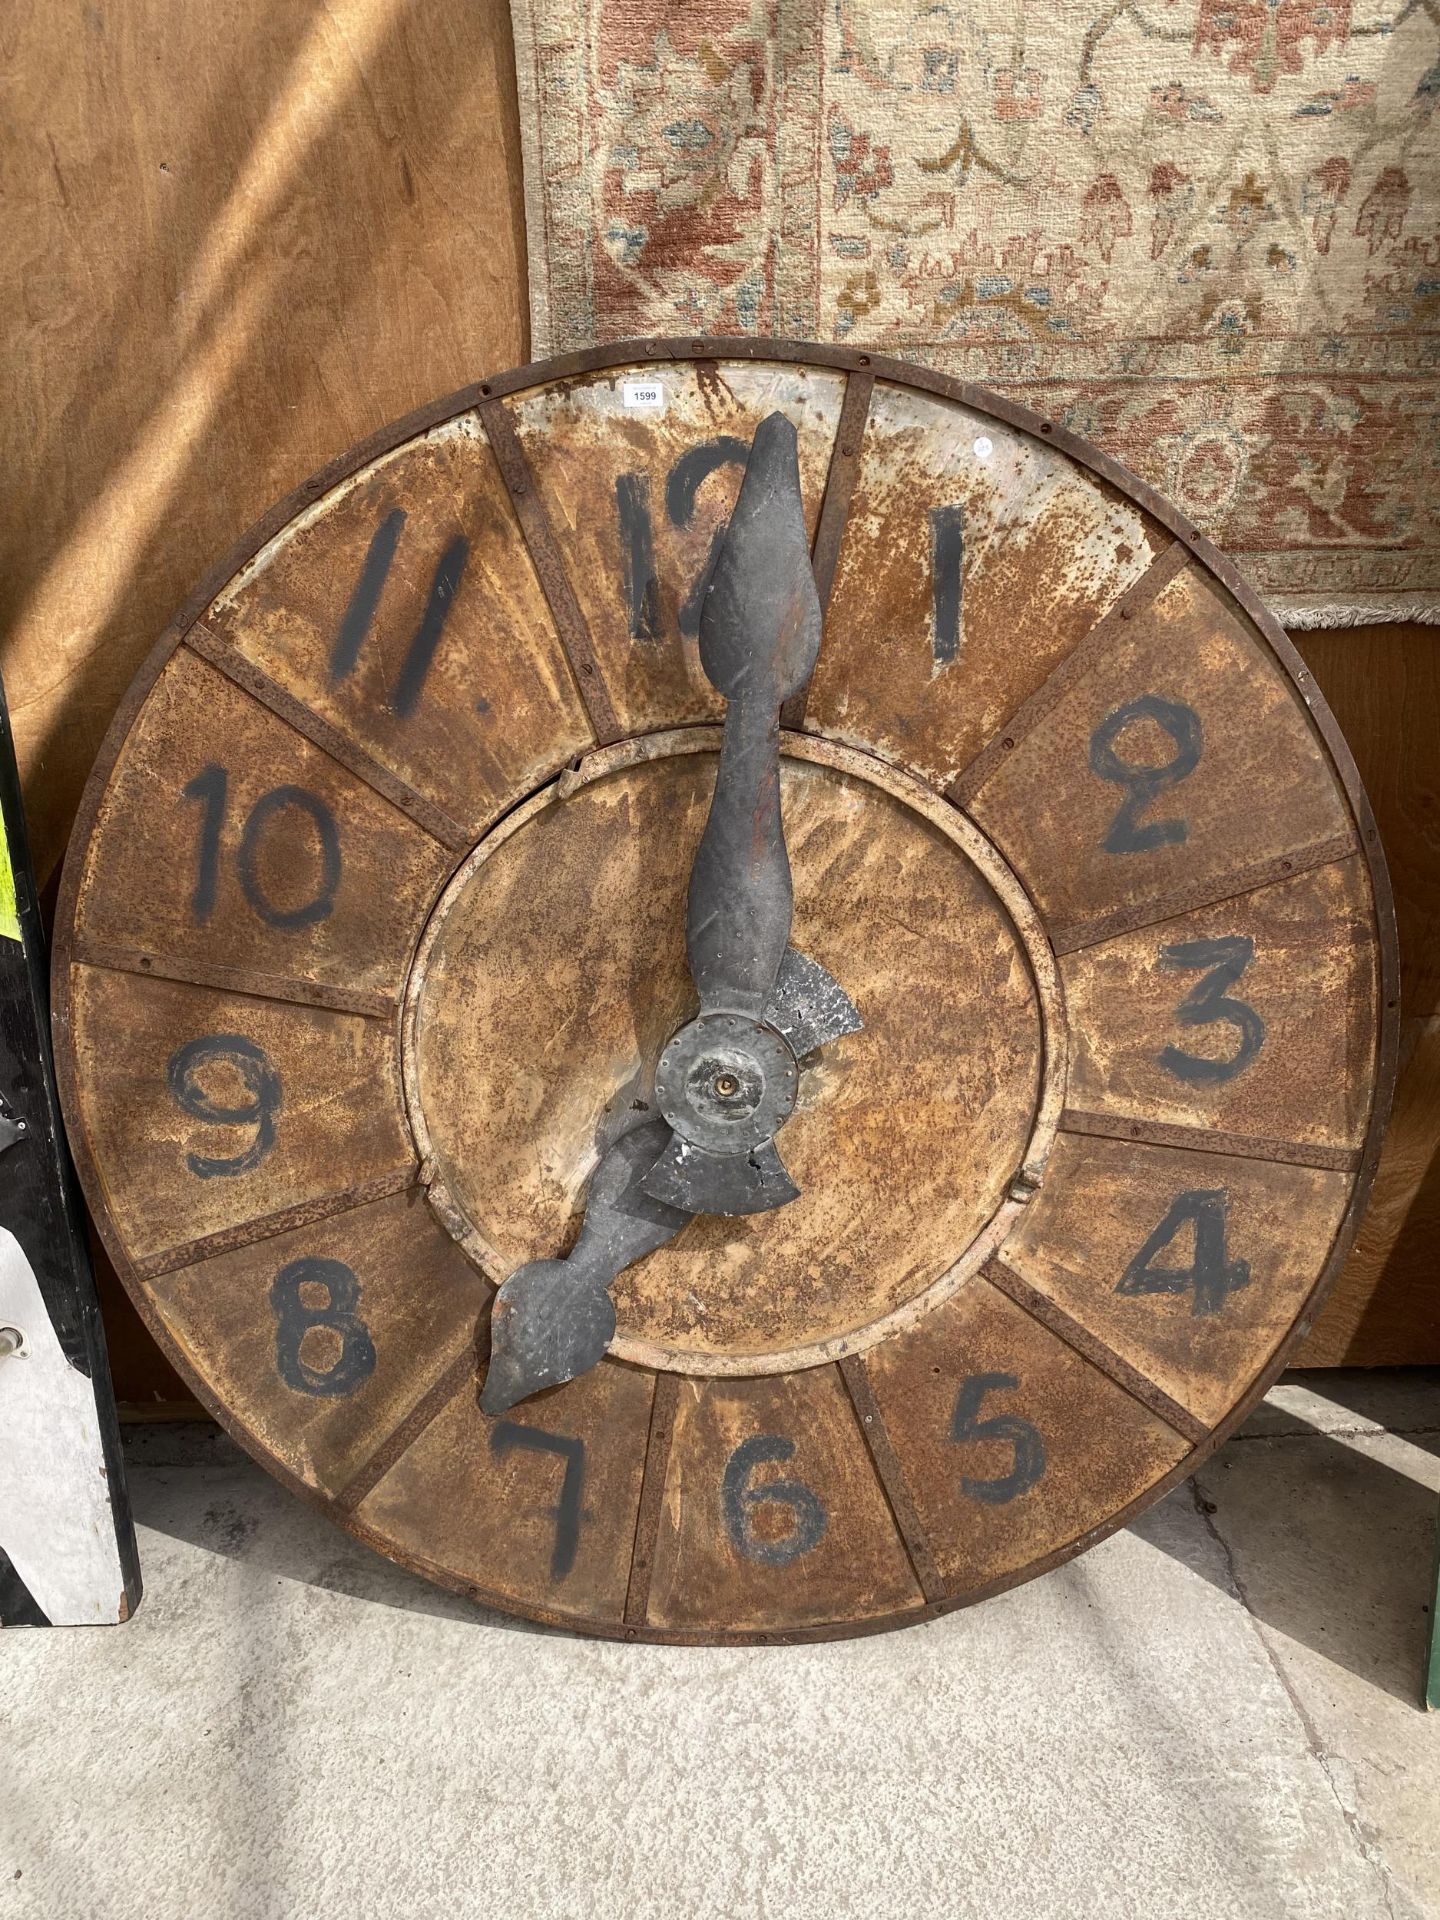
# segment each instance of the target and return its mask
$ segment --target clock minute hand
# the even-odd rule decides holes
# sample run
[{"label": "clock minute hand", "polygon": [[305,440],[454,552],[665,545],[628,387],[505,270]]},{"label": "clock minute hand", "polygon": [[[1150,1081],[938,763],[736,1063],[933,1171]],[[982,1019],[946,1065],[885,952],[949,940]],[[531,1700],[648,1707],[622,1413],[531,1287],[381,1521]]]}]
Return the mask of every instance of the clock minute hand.
[{"label": "clock minute hand", "polygon": [[656,1068],[656,1100],[675,1137],[643,1182],[650,1196],[692,1211],[735,1215],[767,1211],[799,1197],[773,1139],[796,1104],[799,1056],[861,1023],[854,1007],[824,969],[789,949],[794,896],[779,797],[780,707],[807,682],[817,659],[822,621],[805,528],[794,426],[775,412],[756,429],[741,488],[703,605],[699,641],[703,670],[728,702],[715,791],[688,885],[686,951],[700,1002],[699,1016],[671,1038]]},{"label": "clock minute hand", "polygon": [[716,788],[689,882],[686,934],[688,959],[703,1013],[723,1011],[761,1018],[769,1005],[789,938],[794,900],[779,795],[779,729],[781,704],[808,681],[818,654],[822,616],[811,565],[800,490],[795,427],[780,413],[771,413],[757,428],[740,491],[703,605],[699,637],[700,661],[708,678],[728,702]]}]

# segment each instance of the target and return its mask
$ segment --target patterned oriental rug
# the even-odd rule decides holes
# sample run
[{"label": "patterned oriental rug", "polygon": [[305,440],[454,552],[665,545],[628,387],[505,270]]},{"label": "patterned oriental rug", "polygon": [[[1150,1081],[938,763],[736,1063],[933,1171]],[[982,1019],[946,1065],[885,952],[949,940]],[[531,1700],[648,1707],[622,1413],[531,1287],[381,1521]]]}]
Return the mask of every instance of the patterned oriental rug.
[{"label": "patterned oriental rug", "polygon": [[999,389],[1083,432],[1164,492],[1242,564],[1285,622],[1298,627],[1440,617],[1440,168],[1440,0],[740,0],[513,0],[529,231],[534,356],[627,336],[705,332],[791,335],[860,344]]}]

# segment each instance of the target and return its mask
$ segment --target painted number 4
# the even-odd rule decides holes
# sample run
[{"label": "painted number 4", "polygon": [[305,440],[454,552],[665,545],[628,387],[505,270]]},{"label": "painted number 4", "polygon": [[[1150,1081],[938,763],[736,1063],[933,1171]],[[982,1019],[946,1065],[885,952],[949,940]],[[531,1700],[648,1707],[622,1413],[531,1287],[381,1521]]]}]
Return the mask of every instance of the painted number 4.
[{"label": "painted number 4", "polygon": [[[1192,1293],[1192,1315],[1202,1317],[1219,1314],[1230,1294],[1251,1284],[1249,1261],[1228,1259],[1226,1246],[1229,1197],[1227,1190],[1189,1190],[1179,1194],[1129,1264],[1115,1290],[1122,1296]],[[1157,1257],[1171,1248],[1188,1227],[1193,1230],[1193,1251],[1189,1265],[1156,1265]]]}]

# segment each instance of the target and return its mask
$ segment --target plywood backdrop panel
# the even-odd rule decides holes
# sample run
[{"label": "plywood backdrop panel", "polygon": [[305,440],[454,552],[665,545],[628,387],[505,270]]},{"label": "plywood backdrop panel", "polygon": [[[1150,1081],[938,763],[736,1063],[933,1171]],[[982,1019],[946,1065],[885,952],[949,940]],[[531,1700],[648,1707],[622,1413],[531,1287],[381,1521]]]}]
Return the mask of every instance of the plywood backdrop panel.
[{"label": "plywood backdrop panel", "polygon": [[1394,1110],[1366,1220],[1300,1359],[1311,1366],[1440,1363],[1440,1018],[1440,767],[1440,636],[1432,626],[1397,624],[1345,631],[1317,632],[1294,636],[1350,744],[1376,814],[1392,875],[1400,944],[1402,1032]]},{"label": "plywood backdrop panel", "polygon": [[12,282],[0,323],[9,392],[0,419],[5,506],[0,535],[0,643],[40,884],[59,861],[81,787],[121,690],[189,588],[255,518],[318,466],[400,413],[527,355],[525,256],[510,21],[505,0],[299,0],[280,8],[261,0],[144,0],[109,10],[82,0],[14,0],[0,29],[0,118],[10,150],[0,244]]},{"label": "plywood backdrop panel", "polygon": [[[399,413],[526,355],[526,266],[510,22],[505,0],[339,0],[274,8],[258,0],[137,4],[108,12],[78,0],[15,0],[0,28],[0,117],[10,186],[0,219],[12,290],[0,324],[10,394],[0,414],[0,662],[10,697],[41,883],[58,865],[82,784],[116,702],[144,653],[195,580],[265,508],[329,458]],[[1440,1069],[1440,656],[1433,630],[1398,626],[1305,635],[1300,644],[1352,742],[1380,818],[1395,881],[1408,1021],[1396,1118],[1369,1221],[1305,1353],[1312,1364],[1440,1359],[1440,1297],[1432,1286]],[[180,1398],[181,1390],[115,1287],[107,1305],[119,1395],[131,1403]]]},{"label": "plywood backdrop panel", "polygon": [[[513,58],[506,0],[290,0],[141,0],[109,10],[82,0],[12,0],[0,22],[0,150],[8,189],[0,205],[0,254],[9,272],[0,325],[7,403],[0,411],[0,661],[11,710],[40,885],[58,868],[81,788],[115,706],[145,653],[197,579],[267,507],[323,463],[398,414],[528,354],[526,271]],[[131,1403],[182,1399],[183,1391],[112,1280],[103,1278],[118,1394]]]}]

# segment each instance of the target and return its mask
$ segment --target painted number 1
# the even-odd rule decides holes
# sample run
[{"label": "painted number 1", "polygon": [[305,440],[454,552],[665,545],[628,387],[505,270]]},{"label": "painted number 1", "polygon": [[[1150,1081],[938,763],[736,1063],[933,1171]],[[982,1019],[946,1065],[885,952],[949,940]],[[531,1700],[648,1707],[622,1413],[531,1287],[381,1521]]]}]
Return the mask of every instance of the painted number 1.
[{"label": "painted number 1", "polygon": [[[457,534],[445,547],[434,569],[427,600],[395,681],[388,703],[395,716],[407,719],[416,709],[452,604],[458,592],[471,547],[465,536]],[[403,509],[395,508],[383,519],[372,537],[358,579],[339,627],[329,663],[330,679],[338,683],[353,674],[374,619],[408,517]]]}]

